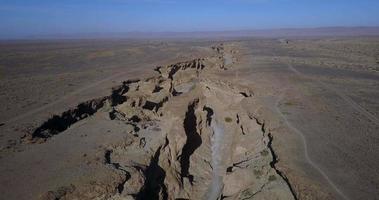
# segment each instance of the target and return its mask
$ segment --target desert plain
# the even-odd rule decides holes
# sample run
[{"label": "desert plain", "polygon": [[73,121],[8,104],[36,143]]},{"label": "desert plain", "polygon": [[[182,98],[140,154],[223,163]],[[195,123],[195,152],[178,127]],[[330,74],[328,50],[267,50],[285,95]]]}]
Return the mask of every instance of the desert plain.
[{"label": "desert plain", "polygon": [[226,199],[379,199],[379,193],[379,85],[379,37],[349,37],[287,37],[255,38],[251,37],[186,39],[116,39],[0,41],[0,199]]}]

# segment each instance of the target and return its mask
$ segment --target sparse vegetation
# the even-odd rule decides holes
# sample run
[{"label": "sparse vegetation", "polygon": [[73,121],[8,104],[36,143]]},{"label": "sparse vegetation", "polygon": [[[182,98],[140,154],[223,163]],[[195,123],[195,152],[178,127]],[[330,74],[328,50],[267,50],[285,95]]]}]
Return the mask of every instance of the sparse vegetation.
[{"label": "sparse vegetation", "polygon": [[292,101],[288,101],[284,103],[284,105],[289,106],[295,106],[296,104],[296,102]]},{"label": "sparse vegetation", "polygon": [[275,181],[277,179],[275,175],[270,175],[268,179],[270,182],[273,181]]},{"label": "sparse vegetation", "polygon": [[254,168],[253,172],[255,176],[259,179],[261,175],[262,177],[263,173],[261,170],[255,169]]},{"label": "sparse vegetation", "polygon": [[228,117],[225,117],[225,122],[229,123],[233,121],[232,118]]},{"label": "sparse vegetation", "polygon": [[262,156],[268,156],[269,153],[268,150],[264,149],[266,150],[264,150],[260,152]]}]

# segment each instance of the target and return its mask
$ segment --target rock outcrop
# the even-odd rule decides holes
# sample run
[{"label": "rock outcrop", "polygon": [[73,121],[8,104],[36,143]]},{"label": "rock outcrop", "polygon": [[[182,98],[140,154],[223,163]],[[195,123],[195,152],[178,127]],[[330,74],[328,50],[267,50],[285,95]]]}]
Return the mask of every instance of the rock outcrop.
[{"label": "rock outcrop", "polygon": [[114,145],[105,151],[102,163],[114,171],[114,176],[108,183],[85,186],[80,185],[65,187],[61,190],[47,192],[42,199],[193,199],[297,199],[288,180],[275,166],[277,158],[271,144],[274,139],[261,123],[256,120],[251,113],[243,109],[242,104],[254,100],[253,92],[248,88],[218,79],[217,72],[231,67],[234,61],[233,54],[237,51],[228,51],[222,46],[215,46],[215,57],[202,58],[155,68],[159,75],[143,80],[125,81],[120,87],[113,89],[112,95],[80,104],[76,108],[53,117],[40,126],[32,133],[23,138],[24,141],[35,142],[44,142],[57,134],[61,134],[73,124],[90,116],[105,113],[109,116],[106,120],[116,120],[123,124],[127,133],[127,140]]}]

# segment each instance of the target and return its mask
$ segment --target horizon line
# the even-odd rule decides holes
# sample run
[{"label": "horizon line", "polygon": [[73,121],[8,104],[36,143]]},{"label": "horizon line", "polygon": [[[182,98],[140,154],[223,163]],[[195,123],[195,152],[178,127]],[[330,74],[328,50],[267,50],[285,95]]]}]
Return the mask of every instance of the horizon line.
[{"label": "horizon line", "polygon": [[[0,37],[0,41],[15,40],[35,40],[68,39],[123,39],[121,38],[129,39],[158,38],[192,38],[189,34],[193,34],[193,38],[212,37],[256,37],[281,37],[289,36],[293,37],[300,36],[363,36],[379,36],[379,26],[319,26],[317,27],[292,27],[270,28],[234,29],[236,30],[221,30],[177,31],[136,31],[114,32],[93,32],[63,33],[41,34],[18,36],[13,37],[9,36]],[[317,30],[320,32],[308,32]],[[303,33],[293,31],[305,31]],[[329,31],[336,31],[334,32],[327,32]],[[207,35],[200,35],[205,34]]]}]

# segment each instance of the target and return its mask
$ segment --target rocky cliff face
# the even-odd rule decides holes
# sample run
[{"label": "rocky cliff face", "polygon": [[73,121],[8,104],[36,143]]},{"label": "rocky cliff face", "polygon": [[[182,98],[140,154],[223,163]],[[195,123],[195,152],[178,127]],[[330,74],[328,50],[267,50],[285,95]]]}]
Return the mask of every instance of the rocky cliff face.
[{"label": "rocky cliff face", "polygon": [[219,45],[214,47],[215,57],[200,58],[193,60],[155,68],[158,75],[144,80],[126,80],[120,87],[113,89],[112,95],[82,103],[78,107],[53,117],[40,126],[32,133],[23,138],[23,142],[38,142],[42,143],[59,134],[63,134],[72,125],[94,115],[102,115],[106,116],[103,120],[117,121],[126,133],[126,139],[110,146],[103,152],[103,160],[97,161],[110,169],[113,178],[100,184],[73,185],[48,192],[40,198],[48,199],[191,199],[297,199],[290,184],[283,173],[276,168],[277,157],[271,145],[273,138],[264,125],[254,118],[254,114],[245,110],[242,105],[254,100],[253,90],[234,83],[218,80],[217,71],[231,69],[236,60],[234,56],[237,52]]}]

